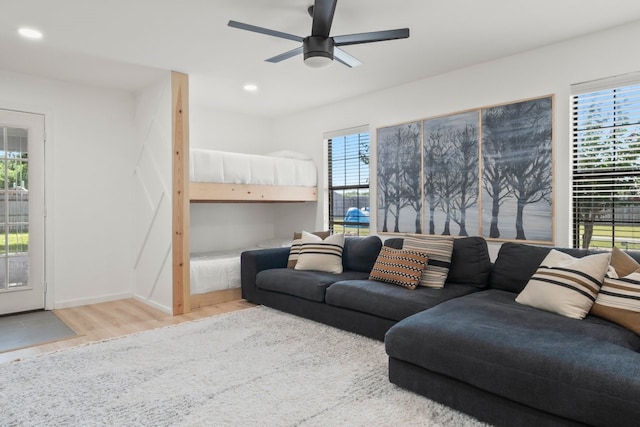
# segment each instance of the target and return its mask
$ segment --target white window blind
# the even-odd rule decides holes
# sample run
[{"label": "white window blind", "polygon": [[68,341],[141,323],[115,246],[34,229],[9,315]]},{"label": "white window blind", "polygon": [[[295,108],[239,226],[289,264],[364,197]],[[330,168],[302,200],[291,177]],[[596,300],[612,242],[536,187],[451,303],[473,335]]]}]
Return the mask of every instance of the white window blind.
[{"label": "white window blind", "polygon": [[573,216],[573,243],[575,247],[590,248],[610,248],[614,246],[631,249],[640,249],[640,78],[636,75],[634,80],[627,76],[606,82],[590,82],[573,87],[572,106],[573,160],[572,172]]},{"label": "white window blind", "polygon": [[370,206],[369,189],[369,159],[370,137],[367,131],[340,136],[334,136],[328,140],[328,155],[329,229],[335,233],[343,232],[350,235],[369,235],[369,210]]}]

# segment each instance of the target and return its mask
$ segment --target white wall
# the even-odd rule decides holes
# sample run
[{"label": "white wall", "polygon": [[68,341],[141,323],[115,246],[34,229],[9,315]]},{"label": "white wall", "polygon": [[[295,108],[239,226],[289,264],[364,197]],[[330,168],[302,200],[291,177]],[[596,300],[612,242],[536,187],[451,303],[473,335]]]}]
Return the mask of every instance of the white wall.
[{"label": "white wall", "polygon": [[167,71],[165,76],[137,95],[134,121],[136,135],[134,161],[130,170],[133,171],[133,218],[134,282],[133,291],[136,298],[171,314],[173,309],[172,238],[172,158],[171,73]]},{"label": "white wall", "polygon": [[48,216],[47,221],[47,308],[58,308],[132,297],[132,221],[131,172],[133,165],[133,141],[134,135],[132,121],[134,103],[132,95],[126,92],[72,84],[0,70],[0,108],[20,110],[45,114],[47,132],[46,167]]},{"label": "white wall", "polygon": [[[615,29],[587,36],[408,84],[276,120],[274,124],[274,140],[281,147],[296,147],[311,154],[321,165],[322,159],[322,134],[326,132],[366,124],[371,125],[372,139],[372,157],[375,152],[375,128],[454,112],[551,94],[555,94],[555,144],[554,148],[555,212],[555,243],[560,246],[571,245],[570,190],[570,143],[569,92],[571,84],[640,70],[640,56],[629,52],[628,46],[640,38],[640,22]],[[299,221],[298,213],[280,209],[276,228]],[[318,203],[315,215],[315,228],[322,228],[324,203]],[[375,191],[375,160],[372,164],[372,190]],[[498,245],[491,245],[494,256]],[[376,219],[372,218],[372,227],[376,227]],[[371,212],[378,211],[372,205]],[[624,47],[622,52],[616,47]],[[595,60],[593,54],[600,55]],[[323,180],[320,185],[327,186]]]},{"label": "white wall", "polygon": [[[191,203],[191,216],[190,221],[191,227],[190,238],[191,252],[197,252],[246,247],[275,236],[287,236],[292,233],[276,234],[274,226],[276,219],[276,205],[256,203]],[[195,148],[203,148],[252,154],[265,154],[274,151],[272,120],[202,107],[190,104],[190,147]],[[315,203],[309,203],[314,206],[312,212],[315,212]]]}]

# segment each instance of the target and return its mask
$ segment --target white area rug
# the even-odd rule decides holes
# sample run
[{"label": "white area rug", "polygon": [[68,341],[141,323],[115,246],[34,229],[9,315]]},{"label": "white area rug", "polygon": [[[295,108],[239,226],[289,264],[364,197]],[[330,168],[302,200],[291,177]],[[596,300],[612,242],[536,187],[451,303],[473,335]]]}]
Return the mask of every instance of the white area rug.
[{"label": "white area rug", "polygon": [[257,307],[206,319],[140,333],[108,341],[68,349],[0,366],[0,425],[5,426],[130,426],[459,426],[483,425],[475,420],[389,383],[387,375],[387,357],[382,343],[267,308]]}]

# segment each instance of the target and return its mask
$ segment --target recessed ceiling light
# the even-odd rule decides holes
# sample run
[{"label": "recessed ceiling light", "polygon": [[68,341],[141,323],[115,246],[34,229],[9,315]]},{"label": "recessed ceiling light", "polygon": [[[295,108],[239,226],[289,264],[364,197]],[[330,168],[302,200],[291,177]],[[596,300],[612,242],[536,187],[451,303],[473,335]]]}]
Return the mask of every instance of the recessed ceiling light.
[{"label": "recessed ceiling light", "polygon": [[258,90],[258,86],[256,84],[250,83],[248,83],[243,86],[244,90],[248,92],[255,92]]},{"label": "recessed ceiling light", "polygon": [[23,27],[18,29],[18,33],[22,36],[26,38],[33,39],[41,39],[43,36],[42,32],[38,30],[31,28]]}]

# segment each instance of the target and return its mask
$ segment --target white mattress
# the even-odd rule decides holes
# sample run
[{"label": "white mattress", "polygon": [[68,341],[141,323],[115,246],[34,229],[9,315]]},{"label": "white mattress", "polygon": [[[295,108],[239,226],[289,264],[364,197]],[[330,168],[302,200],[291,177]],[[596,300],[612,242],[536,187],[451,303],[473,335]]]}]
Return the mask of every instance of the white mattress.
[{"label": "white mattress", "polygon": [[190,149],[190,182],[205,182],[220,183],[294,186],[315,187],[317,183],[317,172],[315,164],[312,160],[303,160],[290,158],[247,154],[201,149]]},{"label": "white mattress", "polygon": [[190,254],[190,289],[192,295],[235,288],[241,287],[240,263],[240,256],[243,251],[279,247],[290,247],[293,239],[285,237],[273,237],[247,247],[227,250],[223,250],[204,252],[196,252]]},{"label": "white mattress", "polygon": [[192,253],[190,257],[190,287],[192,295],[241,287],[240,270],[240,256],[243,251],[253,249],[259,249],[256,247],[247,248],[219,251]]}]

